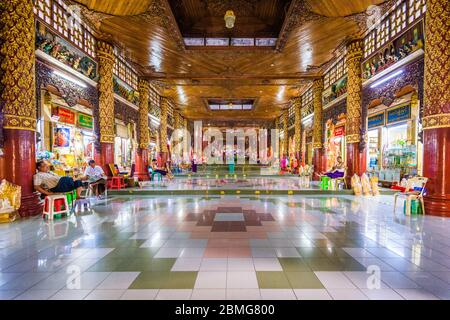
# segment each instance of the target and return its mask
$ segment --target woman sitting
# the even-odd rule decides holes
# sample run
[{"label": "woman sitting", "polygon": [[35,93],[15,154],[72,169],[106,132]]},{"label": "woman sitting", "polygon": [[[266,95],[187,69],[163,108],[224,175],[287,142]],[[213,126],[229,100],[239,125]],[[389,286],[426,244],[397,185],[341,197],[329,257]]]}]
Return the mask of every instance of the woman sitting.
[{"label": "woman sitting", "polygon": [[151,167],[152,173],[158,173],[162,175],[162,176],[166,176],[170,179],[173,179],[174,177],[172,173],[166,162],[165,165],[163,168],[159,168],[157,165],[157,160],[155,159],[153,159],[151,163]]},{"label": "woman sitting", "polygon": [[345,166],[342,160],[342,156],[338,156],[336,165],[332,167],[332,169],[328,172],[323,173],[323,175],[327,176],[332,179],[343,178],[345,174]]}]

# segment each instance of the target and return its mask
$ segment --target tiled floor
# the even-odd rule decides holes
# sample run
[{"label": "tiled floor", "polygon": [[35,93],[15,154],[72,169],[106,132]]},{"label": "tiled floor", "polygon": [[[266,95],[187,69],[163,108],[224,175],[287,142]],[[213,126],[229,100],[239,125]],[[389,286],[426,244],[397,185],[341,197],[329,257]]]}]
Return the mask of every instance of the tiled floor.
[{"label": "tiled floor", "polygon": [[38,217],[0,226],[0,299],[191,299],[195,300],[212,299],[301,299],[450,299],[450,219],[433,217],[393,215],[391,196],[368,197],[295,195],[281,196],[145,197],[117,196],[93,206],[93,211],[48,223]]}]

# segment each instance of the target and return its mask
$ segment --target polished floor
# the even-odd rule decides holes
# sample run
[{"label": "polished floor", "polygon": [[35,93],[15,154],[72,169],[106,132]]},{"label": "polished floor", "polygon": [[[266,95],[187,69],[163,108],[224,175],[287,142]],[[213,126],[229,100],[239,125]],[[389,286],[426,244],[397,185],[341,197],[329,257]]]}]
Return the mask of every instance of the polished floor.
[{"label": "polished floor", "polygon": [[[450,220],[438,217],[393,215],[392,196],[365,197],[343,196],[295,196],[132,197],[128,196],[117,196],[93,205],[93,210],[53,222],[45,222],[39,217],[0,226],[0,299],[221,299],[450,299]],[[375,278],[368,271],[382,272]]]},{"label": "polished floor", "polygon": [[318,183],[311,183],[309,187],[301,186],[298,176],[289,175],[283,176],[257,177],[240,177],[230,174],[215,175],[213,174],[209,177],[187,177],[170,180],[164,178],[163,181],[158,181],[148,182],[143,185],[141,189],[148,190],[185,190],[189,191],[196,190],[281,190],[311,190],[318,189]]}]

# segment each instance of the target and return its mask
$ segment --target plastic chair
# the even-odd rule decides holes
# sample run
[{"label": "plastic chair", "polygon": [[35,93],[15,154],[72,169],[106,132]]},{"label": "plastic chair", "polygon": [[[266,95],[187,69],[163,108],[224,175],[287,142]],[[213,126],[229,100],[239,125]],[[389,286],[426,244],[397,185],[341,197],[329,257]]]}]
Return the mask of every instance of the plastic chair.
[{"label": "plastic chair", "polygon": [[43,216],[45,219],[46,215],[49,220],[53,220],[55,215],[68,214],[69,214],[69,207],[66,194],[60,194],[58,195],[50,195],[46,196],[44,202],[44,207]]},{"label": "plastic chair", "polygon": [[[425,192],[425,188],[428,178],[424,177],[416,177],[408,179],[406,185],[405,192],[398,192],[394,194],[394,214],[395,216],[397,200],[398,197],[405,198],[406,202],[405,201],[406,208],[405,213],[407,216],[411,215],[411,201],[416,200],[420,201],[422,208],[422,212],[425,216],[425,210],[423,197]],[[409,191],[414,188],[419,188],[421,191]]]},{"label": "plastic chair", "polygon": [[344,184],[346,189],[348,189],[347,182],[346,183],[347,173],[347,167],[345,167],[344,172],[344,176],[342,177],[336,178],[332,180],[336,180],[335,181],[336,186],[338,186],[340,182],[343,182]]}]

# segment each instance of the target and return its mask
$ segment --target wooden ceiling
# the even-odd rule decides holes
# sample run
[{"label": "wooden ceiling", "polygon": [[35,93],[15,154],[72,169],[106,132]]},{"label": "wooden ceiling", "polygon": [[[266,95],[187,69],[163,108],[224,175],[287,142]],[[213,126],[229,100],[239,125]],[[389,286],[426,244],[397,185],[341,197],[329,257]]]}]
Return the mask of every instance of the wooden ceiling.
[{"label": "wooden ceiling", "polygon": [[[186,37],[193,37],[197,36],[210,37],[278,37],[280,31],[291,0],[251,0],[247,1],[235,0],[169,0],[170,7],[173,13],[182,35]],[[224,22],[224,13],[231,8],[239,16],[236,20],[234,28],[230,29],[226,28]]]},{"label": "wooden ceiling", "polygon": [[[241,99],[250,98],[258,100],[250,116],[255,119],[269,119],[279,116],[290,100],[305,90],[311,80],[321,74],[323,68],[336,54],[335,49],[348,39],[364,31],[353,16],[365,11],[369,5],[382,3],[382,0],[200,0],[74,0],[90,9],[90,22],[99,23],[100,34],[125,48],[141,74],[151,80],[157,80],[160,93],[171,98],[185,116],[194,119],[242,119],[250,113],[235,111],[213,112],[207,110],[204,101],[208,98]],[[223,9],[230,4],[236,15],[236,34],[256,35],[263,31],[275,33],[279,36],[278,50],[271,48],[217,48],[187,49],[182,43],[182,34],[195,31],[218,34],[224,30]],[[248,18],[254,22],[247,27],[240,26],[239,22]]]}]

